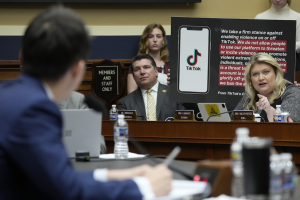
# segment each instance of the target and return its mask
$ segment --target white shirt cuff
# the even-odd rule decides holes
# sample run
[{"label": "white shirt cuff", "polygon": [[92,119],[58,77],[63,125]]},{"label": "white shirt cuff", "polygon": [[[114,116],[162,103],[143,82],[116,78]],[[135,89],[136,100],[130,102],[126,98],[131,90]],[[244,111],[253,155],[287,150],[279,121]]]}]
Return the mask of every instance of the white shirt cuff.
[{"label": "white shirt cuff", "polygon": [[108,170],[106,169],[96,169],[95,171],[94,169],[93,176],[94,180],[99,181],[106,182],[107,180],[107,176]]},{"label": "white shirt cuff", "polygon": [[154,194],[151,186],[150,183],[147,178],[143,177],[134,177],[133,180],[137,185],[143,197],[143,200],[146,200],[155,198],[155,194]]},{"label": "white shirt cuff", "polygon": [[[133,180],[137,185],[143,197],[143,200],[153,199],[155,196],[155,195],[152,190],[150,183],[147,178],[143,177],[134,177]],[[106,169],[97,169],[93,171],[93,176],[94,180],[98,181],[102,181],[103,182],[107,181],[107,176],[108,170]]]}]

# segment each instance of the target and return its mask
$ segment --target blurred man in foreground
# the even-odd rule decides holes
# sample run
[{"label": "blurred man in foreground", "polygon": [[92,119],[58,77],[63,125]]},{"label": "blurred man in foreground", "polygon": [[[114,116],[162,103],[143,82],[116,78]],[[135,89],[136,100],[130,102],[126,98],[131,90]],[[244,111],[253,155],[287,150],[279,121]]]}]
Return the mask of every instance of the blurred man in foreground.
[{"label": "blurred man in foreground", "polygon": [[82,172],[77,172],[72,168],[61,140],[62,136],[62,117],[56,103],[68,97],[78,86],[82,79],[85,69],[85,60],[90,49],[90,43],[88,34],[81,19],[70,10],[57,5],[39,15],[28,27],[23,38],[23,59],[22,63],[23,69],[22,75],[14,81],[3,84],[0,87],[0,181],[0,199],[39,199],[106,199],[145,199],[165,195],[170,191],[172,175],[165,165],[161,165],[154,167],[144,166],[123,170],[112,170],[98,169],[94,171]]}]

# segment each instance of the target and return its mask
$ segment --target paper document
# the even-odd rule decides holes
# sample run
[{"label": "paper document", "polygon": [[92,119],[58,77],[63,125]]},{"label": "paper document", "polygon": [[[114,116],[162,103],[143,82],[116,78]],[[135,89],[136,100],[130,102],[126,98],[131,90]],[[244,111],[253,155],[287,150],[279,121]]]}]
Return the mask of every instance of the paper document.
[{"label": "paper document", "polygon": [[211,189],[210,185],[204,182],[197,182],[185,180],[173,180],[172,183],[172,189],[169,195],[155,198],[155,200],[167,200],[176,199],[188,196],[199,194],[203,194],[203,193],[207,194],[206,196],[210,195]]},{"label": "paper document", "polygon": [[204,199],[205,200],[248,200],[246,199],[245,199],[233,197],[228,196],[223,194],[224,195],[221,195],[217,197],[213,197]]},{"label": "paper document", "polygon": [[[147,155],[133,153],[129,152],[128,154],[128,158],[141,158],[146,156]],[[101,154],[100,153],[99,158],[106,159],[115,159],[115,155],[113,154]]]}]

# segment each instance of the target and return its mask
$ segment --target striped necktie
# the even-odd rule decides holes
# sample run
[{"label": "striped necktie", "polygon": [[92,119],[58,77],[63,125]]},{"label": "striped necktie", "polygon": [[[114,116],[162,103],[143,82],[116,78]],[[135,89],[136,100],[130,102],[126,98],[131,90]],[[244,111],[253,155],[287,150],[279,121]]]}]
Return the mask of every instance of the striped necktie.
[{"label": "striped necktie", "polygon": [[156,118],[156,108],[154,99],[152,95],[151,94],[152,90],[153,91],[155,90],[150,89],[148,90],[147,91],[147,105],[148,117],[148,121],[154,121],[158,120]]}]

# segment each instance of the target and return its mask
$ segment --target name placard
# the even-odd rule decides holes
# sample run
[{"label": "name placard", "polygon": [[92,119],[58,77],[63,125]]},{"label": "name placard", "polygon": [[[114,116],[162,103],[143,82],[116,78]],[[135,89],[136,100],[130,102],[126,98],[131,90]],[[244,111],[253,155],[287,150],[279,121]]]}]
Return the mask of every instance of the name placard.
[{"label": "name placard", "polygon": [[192,110],[176,110],[174,116],[174,120],[180,120],[191,121],[195,121],[194,111]]},{"label": "name placard", "polygon": [[233,111],[233,116],[232,120],[235,121],[247,121],[251,122],[255,121],[255,117],[254,116],[253,111],[249,110],[237,110]]},{"label": "name placard", "polygon": [[124,119],[127,120],[137,120],[136,110],[118,110],[118,114],[122,114],[124,115]]},{"label": "name placard", "polygon": [[96,89],[95,87],[96,92],[99,96],[112,95],[119,95],[119,91],[118,74],[118,66],[96,66],[96,84]]}]

